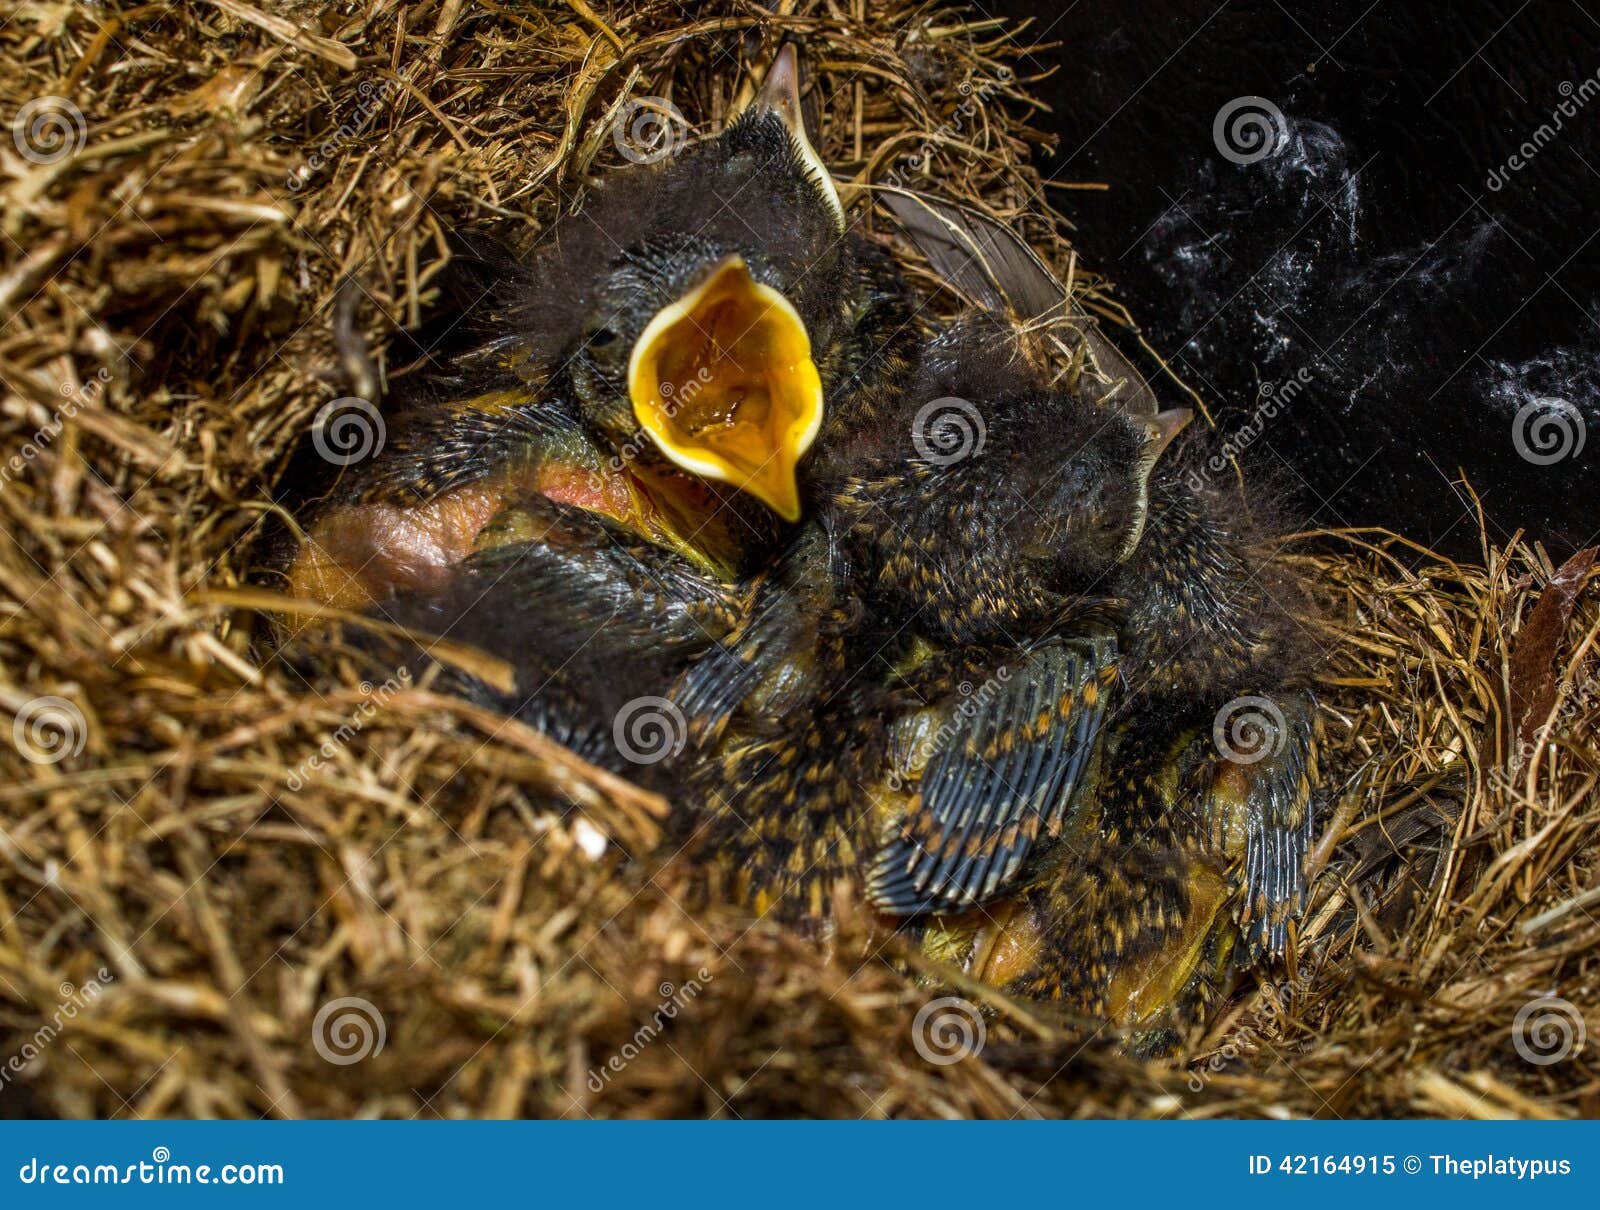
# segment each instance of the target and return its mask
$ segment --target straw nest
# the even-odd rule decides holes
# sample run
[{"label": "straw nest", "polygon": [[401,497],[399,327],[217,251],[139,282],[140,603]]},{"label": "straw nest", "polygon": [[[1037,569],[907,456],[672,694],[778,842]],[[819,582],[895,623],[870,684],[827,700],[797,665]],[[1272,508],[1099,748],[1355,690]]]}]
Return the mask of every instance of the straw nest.
[{"label": "straw nest", "polygon": [[[1072,63],[1070,46],[1023,58],[1028,36],[947,8],[843,0],[649,5],[446,0],[255,4],[242,0],[108,6],[38,0],[9,6],[0,33],[0,113],[17,120],[0,145],[0,412],[5,458],[0,503],[0,908],[0,1107],[74,1115],[1129,1115],[1582,1115],[1600,1111],[1597,1047],[1561,1043],[1598,1024],[1600,609],[1587,563],[1558,571],[1539,549],[1486,550],[1482,566],[1454,565],[1384,535],[1309,535],[1289,548],[1334,602],[1320,628],[1329,774],[1314,856],[1315,885],[1293,968],[1252,976],[1171,1061],[1127,1059],[1108,1034],[931,971],[915,979],[863,916],[820,944],[729,912],[683,913],[675,870],[650,858],[664,804],[579,764],[537,734],[431,691],[427,683],[307,683],[264,651],[251,552],[269,525],[291,523],[279,496],[284,470],[340,383],[330,312],[339,279],[354,274],[368,297],[357,319],[374,346],[426,316],[448,229],[470,221],[518,238],[538,231],[589,175],[619,160],[612,129],[630,97],[665,97],[697,128],[714,127],[787,30],[802,41],[820,82],[824,155],[843,179],[933,184],[1020,225],[1092,311],[1114,314],[1108,295],[1078,267],[1027,155],[1040,141],[1026,87],[1032,63]],[[984,1005],[982,1049],[956,1063],[930,1063],[919,1009],[950,993]]]}]

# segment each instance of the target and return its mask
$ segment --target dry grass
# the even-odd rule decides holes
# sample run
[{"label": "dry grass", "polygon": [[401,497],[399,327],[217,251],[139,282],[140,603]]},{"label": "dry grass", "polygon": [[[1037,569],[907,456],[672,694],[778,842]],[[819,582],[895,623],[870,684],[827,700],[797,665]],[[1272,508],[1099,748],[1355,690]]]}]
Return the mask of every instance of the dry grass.
[{"label": "dry grass", "polygon": [[[39,0],[0,13],[0,115],[44,94],[72,98],[85,122],[69,156],[39,163],[0,139],[0,428],[0,725],[54,696],[84,745],[47,763],[0,743],[0,1108],[30,1091],[62,1115],[869,1115],[1596,1114],[1600,1099],[1594,1044],[1550,1066],[1524,1062],[1512,1043],[1517,1010],[1545,993],[1565,997],[1598,1023],[1600,612],[1593,583],[1549,588],[1554,570],[1538,550],[1488,551],[1484,566],[1454,566],[1377,535],[1318,536],[1295,549],[1335,602],[1326,634],[1330,791],[1297,967],[1241,990],[1180,1061],[1143,1063],[1120,1056],[1112,1039],[965,987],[995,1009],[980,1058],[931,1067],[912,1048],[911,1018],[935,992],[898,974],[863,920],[821,946],[726,912],[688,917],[676,907],[676,871],[649,862],[662,804],[563,760],[542,737],[414,685],[308,684],[254,647],[262,619],[246,605],[252,543],[276,516],[275,485],[337,383],[329,307],[340,276],[356,274],[370,298],[359,319],[373,341],[423,316],[447,229],[467,221],[534,233],[591,170],[615,161],[610,119],[628,96],[662,95],[702,126],[726,114],[746,68],[794,30],[821,72],[826,159],[857,180],[921,179],[906,157],[932,148],[942,185],[1021,222],[1093,310],[1113,305],[1073,263],[1029,167],[1026,83],[985,85],[1018,51],[1002,29],[944,10],[787,1],[776,18],[746,3],[632,5],[369,0],[332,6],[223,0],[98,8]],[[388,1033],[383,1051],[349,1067],[326,1062],[311,1044],[318,1008],[348,995],[378,1007]],[[609,1080],[590,1079],[662,1005],[664,982],[679,990],[679,1019]],[[43,1024],[59,1023],[20,1075],[3,1068]],[[642,860],[584,855],[590,826]],[[354,718],[362,726],[311,769],[323,741]],[[958,125],[963,84],[986,97]],[[103,968],[105,991],[78,1009]]]}]

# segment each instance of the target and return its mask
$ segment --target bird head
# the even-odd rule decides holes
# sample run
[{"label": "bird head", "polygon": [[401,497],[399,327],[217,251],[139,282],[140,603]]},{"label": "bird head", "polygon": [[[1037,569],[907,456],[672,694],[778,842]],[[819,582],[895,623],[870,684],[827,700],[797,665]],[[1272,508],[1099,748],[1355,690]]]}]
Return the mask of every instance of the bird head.
[{"label": "bird head", "polygon": [[1189,409],[1128,409],[1047,383],[1039,367],[1028,357],[1015,328],[1002,316],[982,311],[965,314],[929,342],[904,407],[918,409],[910,427],[922,467],[917,497],[928,505],[928,529],[957,527],[967,533],[975,575],[1006,578],[1015,592],[1055,597],[1088,591],[1133,554],[1143,533],[1150,500],[1149,480],[1159,458],[1193,416]]},{"label": "bird head", "polygon": [[921,546],[959,552],[940,560],[936,573],[950,593],[1046,602],[1107,587],[1108,576],[1131,555],[1141,539],[1149,506],[1149,480],[1158,458],[1193,415],[1187,408],[1136,416],[1060,390],[1009,383],[1008,389],[974,394],[979,401],[947,396],[923,407],[924,425],[914,433],[921,440],[906,501],[897,503],[896,527],[917,533]]},{"label": "bird head", "polygon": [[1055,591],[1071,592],[1098,581],[1131,556],[1141,540],[1148,512],[1150,475],[1162,453],[1193,417],[1190,408],[1174,408],[1148,416],[1134,416],[1109,407],[1081,406],[1072,410],[1074,425],[1058,440],[1053,466],[1036,461],[1022,477],[1024,491],[1032,487],[1032,506],[1018,515],[1025,532],[1018,540],[1023,554]]},{"label": "bird head", "polygon": [[562,219],[530,284],[540,301],[529,327],[544,333],[549,358],[569,372],[581,412],[607,444],[749,493],[789,522],[800,518],[798,467],[822,425],[824,404],[818,361],[846,327],[839,292],[852,256],[838,195],[804,131],[794,50],[785,47],[753,101],[719,136],[698,142],[662,163],[622,171],[594,190],[580,210]]}]

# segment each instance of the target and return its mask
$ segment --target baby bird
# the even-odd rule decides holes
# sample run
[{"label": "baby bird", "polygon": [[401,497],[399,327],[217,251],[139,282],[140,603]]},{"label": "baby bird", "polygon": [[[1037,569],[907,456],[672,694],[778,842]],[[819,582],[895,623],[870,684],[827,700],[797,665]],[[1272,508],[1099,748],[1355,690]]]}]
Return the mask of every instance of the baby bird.
[{"label": "baby bird", "polygon": [[383,451],[341,481],[293,559],[288,576],[294,595],[348,608],[363,609],[397,592],[438,589],[450,568],[479,547],[497,513],[535,495],[605,515],[718,577],[732,580],[762,560],[802,510],[799,468],[813,444],[870,417],[907,365],[920,337],[898,272],[881,248],[849,230],[836,191],[803,131],[796,53],[786,46],[750,107],[725,130],[664,162],[614,173],[550,229],[533,259],[496,265],[483,282],[484,339],[412,391]]},{"label": "baby bird", "polygon": [[[533,494],[493,522],[480,545],[433,588],[400,594],[385,602],[384,616],[413,634],[442,637],[496,655],[511,665],[516,686],[508,691],[456,670],[443,670],[448,690],[536,727],[586,759],[649,787],[659,786],[666,771],[652,766],[681,752],[687,733],[658,696],[731,630],[749,608],[742,588],[723,584],[676,551],[661,546],[601,513]],[[637,739],[640,728],[659,728],[659,733]]]},{"label": "baby bird", "polygon": [[870,903],[893,916],[953,910],[994,897],[1013,885],[1035,843],[1055,833],[1093,755],[1115,672],[1114,609],[1097,600],[1140,539],[1151,467],[1188,413],[1140,419],[1043,386],[999,321],[977,317],[932,340],[899,410],[823,452],[815,471],[829,497],[755,596],[750,619],[690,673],[675,699],[715,743],[715,755],[692,772],[690,800],[706,801],[697,842],[738,899],[790,919],[827,920],[832,886],[840,877],[865,882]]},{"label": "baby bird", "polygon": [[[1203,1003],[1234,970],[1284,955],[1303,894],[1316,773],[1316,709],[1307,687],[1312,667],[1303,619],[1310,612],[1301,586],[1266,551],[1274,526],[1259,519],[1264,499],[1208,483],[1169,456],[1149,476],[1149,503],[1135,551],[1119,564],[1106,592],[1124,602],[1117,701],[1108,714],[1099,757],[1086,774],[1061,840],[1026,880],[1027,894],[954,917],[926,919],[924,951],[959,961],[981,978],[1158,1036],[1156,1025]],[[887,198],[913,241],[955,288],[989,307],[1035,322],[1075,311],[1067,290],[1023,240],[988,216],[935,197],[899,192]],[[1153,419],[1159,414],[1154,391],[1113,346],[1079,323],[1085,345],[1124,408]]]},{"label": "baby bird", "polygon": [[1176,463],[1155,468],[1142,540],[1109,587],[1128,607],[1120,628],[1121,688],[1106,722],[1102,759],[1063,837],[1018,899],[966,924],[969,942],[940,939],[973,973],[1025,995],[1055,1002],[1130,1030],[1137,1048],[1161,1048],[1173,1041],[1170,1029],[1221,991],[1235,971],[1285,956],[1294,917],[1302,905],[1317,772],[1315,706],[1308,689],[1310,667],[1300,618],[1306,615],[1304,592],[1261,548],[1262,531],[1247,522],[1244,504],[1230,492],[1191,484]]},{"label": "baby bird", "polygon": [[694,784],[706,805],[697,837],[717,885],[764,913],[825,923],[838,879],[864,882],[867,901],[887,916],[914,919],[925,949],[1013,990],[1158,1037],[1157,1027],[1206,1002],[1232,971],[1283,955],[1302,896],[1316,772],[1314,720],[1297,585],[1268,558],[1238,499],[1188,480],[1180,465],[1157,459],[1188,416],[1133,417],[1032,385],[995,335],[967,326],[933,343],[910,399],[936,398],[967,420],[963,440],[896,449],[892,424],[862,433],[825,461],[833,496],[756,598],[750,621],[688,676],[681,701],[728,730]]}]

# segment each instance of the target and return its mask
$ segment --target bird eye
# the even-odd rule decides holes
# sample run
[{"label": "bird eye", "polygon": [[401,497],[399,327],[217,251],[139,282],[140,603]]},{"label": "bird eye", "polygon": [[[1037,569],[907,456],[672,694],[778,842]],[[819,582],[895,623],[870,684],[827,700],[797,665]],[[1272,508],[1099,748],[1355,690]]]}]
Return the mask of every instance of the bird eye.
[{"label": "bird eye", "polygon": [[617,333],[607,328],[602,328],[590,333],[588,344],[593,348],[604,348],[614,343],[617,338]]}]

